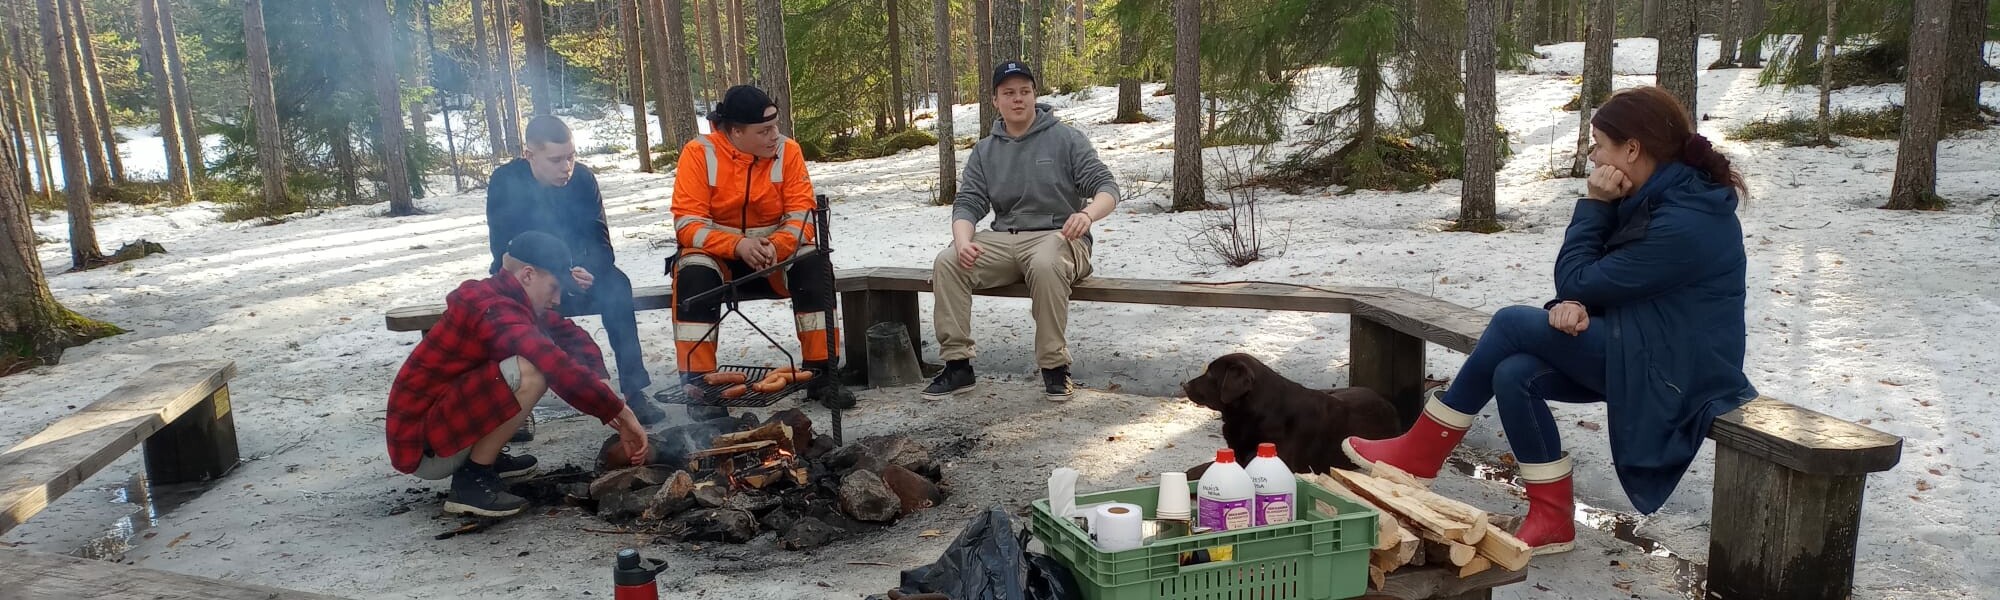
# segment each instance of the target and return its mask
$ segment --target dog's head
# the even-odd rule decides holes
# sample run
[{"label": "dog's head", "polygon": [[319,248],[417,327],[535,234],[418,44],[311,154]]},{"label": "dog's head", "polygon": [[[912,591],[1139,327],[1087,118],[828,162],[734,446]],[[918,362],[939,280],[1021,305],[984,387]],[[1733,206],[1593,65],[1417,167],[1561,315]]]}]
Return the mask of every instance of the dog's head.
[{"label": "dog's head", "polygon": [[1260,374],[1271,370],[1259,360],[1247,354],[1233,353],[1213,360],[1202,374],[1184,383],[1183,389],[1189,399],[1198,405],[1218,411],[1224,411],[1239,405],[1254,389]]}]

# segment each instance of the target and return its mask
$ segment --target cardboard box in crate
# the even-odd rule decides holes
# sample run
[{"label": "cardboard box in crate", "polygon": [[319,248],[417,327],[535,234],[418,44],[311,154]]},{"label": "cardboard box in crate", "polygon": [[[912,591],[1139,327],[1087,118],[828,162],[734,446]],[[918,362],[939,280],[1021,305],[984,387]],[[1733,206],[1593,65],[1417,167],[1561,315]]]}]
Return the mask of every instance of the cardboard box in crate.
[{"label": "cardboard box in crate", "polygon": [[[1085,531],[1069,520],[1052,515],[1046,498],[1032,502],[1029,527],[1053,557],[1072,569],[1087,600],[1325,600],[1356,597],[1366,592],[1368,552],[1375,545],[1377,512],[1326,491],[1308,480],[1300,479],[1297,487],[1299,512],[1291,523],[1160,540],[1133,550],[1107,553],[1096,548]],[[1139,505],[1149,520],[1154,514],[1159,489],[1155,486],[1078,495],[1077,505],[1119,502]],[[1226,547],[1232,548],[1230,561],[1181,566],[1182,553]]]}]

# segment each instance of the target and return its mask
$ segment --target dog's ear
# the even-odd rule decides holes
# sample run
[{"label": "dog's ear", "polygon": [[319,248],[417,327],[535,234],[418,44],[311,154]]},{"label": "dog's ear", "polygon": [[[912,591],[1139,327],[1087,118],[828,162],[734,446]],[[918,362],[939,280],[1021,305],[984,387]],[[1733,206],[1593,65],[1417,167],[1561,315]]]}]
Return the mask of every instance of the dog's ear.
[{"label": "dog's ear", "polygon": [[1211,369],[1211,374],[1216,377],[1218,401],[1221,407],[1231,407],[1236,406],[1247,397],[1254,386],[1255,378],[1249,366],[1240,361],[1221,361]]}]

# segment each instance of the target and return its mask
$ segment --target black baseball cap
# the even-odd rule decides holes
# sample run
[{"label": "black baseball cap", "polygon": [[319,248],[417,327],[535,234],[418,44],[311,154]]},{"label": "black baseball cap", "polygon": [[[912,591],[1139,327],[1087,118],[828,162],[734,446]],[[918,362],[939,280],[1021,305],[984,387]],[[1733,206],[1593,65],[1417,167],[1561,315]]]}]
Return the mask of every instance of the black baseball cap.
[{"label": "black baseball cap", "polygon": [[759,88],[749,85],[737,85],[727,90],[721,102],[717,103],[709,114],[709,120],[747,125],[763,123],[775,119],[775,114],[767,116],[766,111],[776,105],[767,93]]},{"label": "black baseball cap", "polygon": [[551,234],[531,230],[518,235],[509,242],[506,254],[518,260],[548,273],[557,279],[562,290],[568,294],[583,294],[570,272],[575,265],[566,244]]},{"label": "black baseball cap", "polygon": [[991,80],[993,88],[997,90],[1006,78],[1017,76],[1023,76],[1038,84],[1038,79],[1026,63],[1016,60],[1010,60],[1001,63],[995,67]]}]

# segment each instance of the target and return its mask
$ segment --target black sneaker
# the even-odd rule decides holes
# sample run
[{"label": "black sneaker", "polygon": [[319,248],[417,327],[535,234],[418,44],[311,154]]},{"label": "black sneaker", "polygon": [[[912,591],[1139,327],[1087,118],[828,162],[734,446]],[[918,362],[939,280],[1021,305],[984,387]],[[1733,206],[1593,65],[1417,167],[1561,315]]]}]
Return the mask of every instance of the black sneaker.
[{"label": "black sneaker", "polygon": [[952,360],[947,362],[945,368],[922,392],[925,399],[936,400],[972,391],[976,385],[976,377],[968,360]]},{"label": "black sneaker", "polygon": [[492,468],[501,479],[514,479],[527,477],[535,474],[538,461],[534,456],[525,454],[517,456],[508,454],[503,451],[496,460]]},{"label": "black sneaker", "polygon": [[513,434],[508,443],[523,443],[535,440],[535,428],[536,420],[531,410],[522,426]]},{"label": "black sneaker", "polygon": [[665,419],[665,413],[651,402],[643,391],[628,391],[625,395],[625,402],[643,426],[651,426]]},{"label": "black sneaker", "polygon": [[1065,402],[1071,399],[1074,393],[1075,384],[1070,377],[1069,367],[1066,365],[1056,368],[1042,369],[1042,375],[1045,385],[1045,394],[1048,400],[1055,402]]},{"label": "black sneaker", "polygon": [[814,377],[807,383],[807,398],[829,409],[840,410],[853,408],[859,403],[854,394],[840,381],[838,372],[831,361],[808,361],[800,366],[811,372]]},{"label": "black sneaker", "polygon": [[506,517],[520,513],[529,502],[508,492],[492,465],[479,465],[469,461],[453,474],[450,491],[444,505],[444,511],[449,514],[469,514],[488,517]]}]

